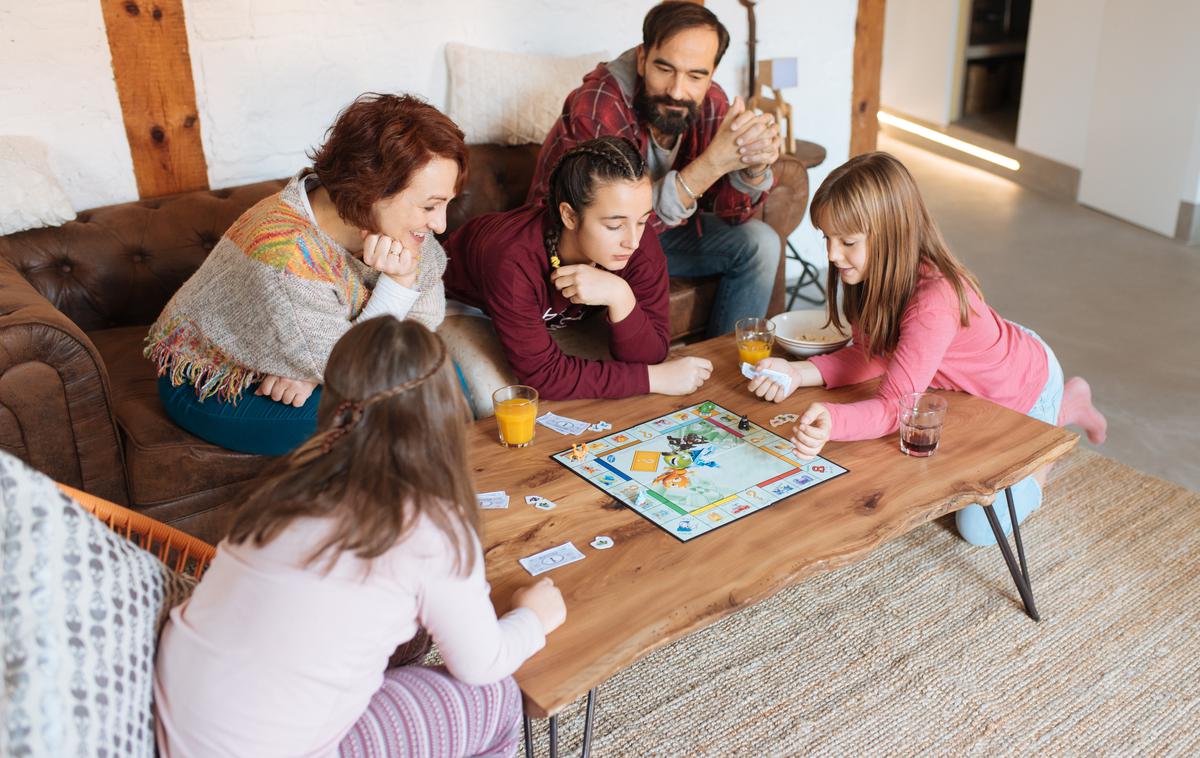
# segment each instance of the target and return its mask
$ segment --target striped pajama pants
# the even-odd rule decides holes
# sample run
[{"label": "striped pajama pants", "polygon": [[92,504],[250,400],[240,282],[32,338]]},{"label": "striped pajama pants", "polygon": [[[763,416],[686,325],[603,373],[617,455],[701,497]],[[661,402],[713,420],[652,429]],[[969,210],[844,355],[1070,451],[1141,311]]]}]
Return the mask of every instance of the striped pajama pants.
[{"label": "striped pajama pants", "polygon": [[522,705],[521,693],[511,677],[483,687],[465,684],[455,679],[442,667],[407,666],[386,670],[383,684],[372,698],[367,710],[339,745],[339,755],[343,758],[391,758],[397,756],[415,756],[435,758],[469,756],[513,756],[519,746]]}]

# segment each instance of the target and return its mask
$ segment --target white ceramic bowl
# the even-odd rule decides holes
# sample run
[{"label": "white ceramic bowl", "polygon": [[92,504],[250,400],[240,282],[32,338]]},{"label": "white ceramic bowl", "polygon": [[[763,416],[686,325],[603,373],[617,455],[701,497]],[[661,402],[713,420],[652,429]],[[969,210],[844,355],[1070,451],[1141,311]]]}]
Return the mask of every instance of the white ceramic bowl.
[{"label": "white ceramic bowl", "polygon": [[847,344],[850,340],[850,334],[839,332],[832,324],[825,326],[827,315],[825,309],[809,309],[780,314],[769,319],[774,323],[776,340],[787,352],[800,357],[804,357],[833,351]]}]

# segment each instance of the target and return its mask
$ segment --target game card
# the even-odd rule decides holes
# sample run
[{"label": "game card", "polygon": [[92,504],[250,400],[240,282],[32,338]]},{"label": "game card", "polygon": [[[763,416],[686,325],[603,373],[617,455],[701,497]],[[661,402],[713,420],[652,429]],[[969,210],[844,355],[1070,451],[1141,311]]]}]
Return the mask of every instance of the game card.
[{"label": "game card", "polygon": [[505,491],[492,491],[494,492],[477,493],[477,501],[479,509],[504,509],[508,508],[509,502],[509,497]]},{"label": "game card", "polygon": [[585,557],[570,541],[561,545],[551,548],[536,554],[519,560],[519,562],[533,577],[562,566],[581,560]]}]

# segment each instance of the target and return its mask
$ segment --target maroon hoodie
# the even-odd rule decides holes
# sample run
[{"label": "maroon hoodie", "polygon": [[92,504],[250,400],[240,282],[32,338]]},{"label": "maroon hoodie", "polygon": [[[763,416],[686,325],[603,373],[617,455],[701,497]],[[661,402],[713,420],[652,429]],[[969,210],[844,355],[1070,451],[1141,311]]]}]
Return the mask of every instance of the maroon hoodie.
[{"label": "maroon hoodie", "polygon": [[669,283],[665,258],[655,234],[648,226],[639,246],[623,270],[614,273],[628,283],[637,301],[631,313],[618,324],[609,323],[611,353],[616,360],[602,361],[579,358],[561,352],[549,331],[594,314],[607,320],[606,307],[573,304],[556,289],[550,279],[551,267],[543,241],[544,208],[525,206],[508,212],[487,214],[471,220],[443,242],[449,261],[443,279],[447,297],[483,310],[490,317],[507,358],[519,380],[537,389],[542,397],[549,400],[580,398],[621,398],[650,392],[647,365],[664,361],[669,349]]}]

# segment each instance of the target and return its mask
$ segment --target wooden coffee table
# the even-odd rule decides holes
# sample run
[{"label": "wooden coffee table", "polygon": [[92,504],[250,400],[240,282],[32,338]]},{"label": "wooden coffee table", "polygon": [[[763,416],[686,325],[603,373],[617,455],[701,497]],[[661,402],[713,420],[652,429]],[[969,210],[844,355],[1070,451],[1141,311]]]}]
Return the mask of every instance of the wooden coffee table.
[{"label": "wooden coffee table", "polygon": [[[851,472],[684,544],[549,458],[554,453],[612,432],[565,436],[539,426],[531,446],[511,450],[499,446],[494,418],[475,422],[468,439],[470,463],[477,491],[506,490],[512,499],[508,509],[482,511],[483,542],[493,601],[500,614],[510,609],[513,590],[533,581],[517,560],[570,540],[587,558],[549,573],[563,593],[568,611],[566,623],[548,637],[547,645],[514,674],[525,697],[527,746],[531,744],[529,718],[549,718],[552,754],[557,748],[555,713],[584,694],[589,694],[583,752],[589,752],[595,687],[649,653],[812,575],[855,563],[887,541],[973,502],[990,503],[994,496],[1074,448],[1078,436],[981,399],[948,392],[949,407],[940,450],[930,458],[909,458],[899,452],[896,433],[879,440],[829,443],[822,453]],[[813,400],[844,402],[871,397],[876,383],[830,391],[820,388],[800,389],[782,405],[767,403],[750,394],[737,366],[733,335],[697,343],[676,352],[707,357],[714,363],[713,377],[695,394],[684,397],[647,396],[618,400],[543,401],[541,409],[576,419],[609,422],[616,431],[703,400],[711,400],[764,426],[781,411],[800,413]],[[1028,614],[1037,620],[1019,530],[1014,530],[1017,557],[1003,538],[997,540]],[[524,503],[527,494],[543,495],[559,504],[553,511],[540,511]],[[598,534],[612,537],[616,546],[599,552],[588,545]],[[995,531],[1000,527],[990,504],[985,509]],[[718,581],[694,582],[700,574]]]}]

